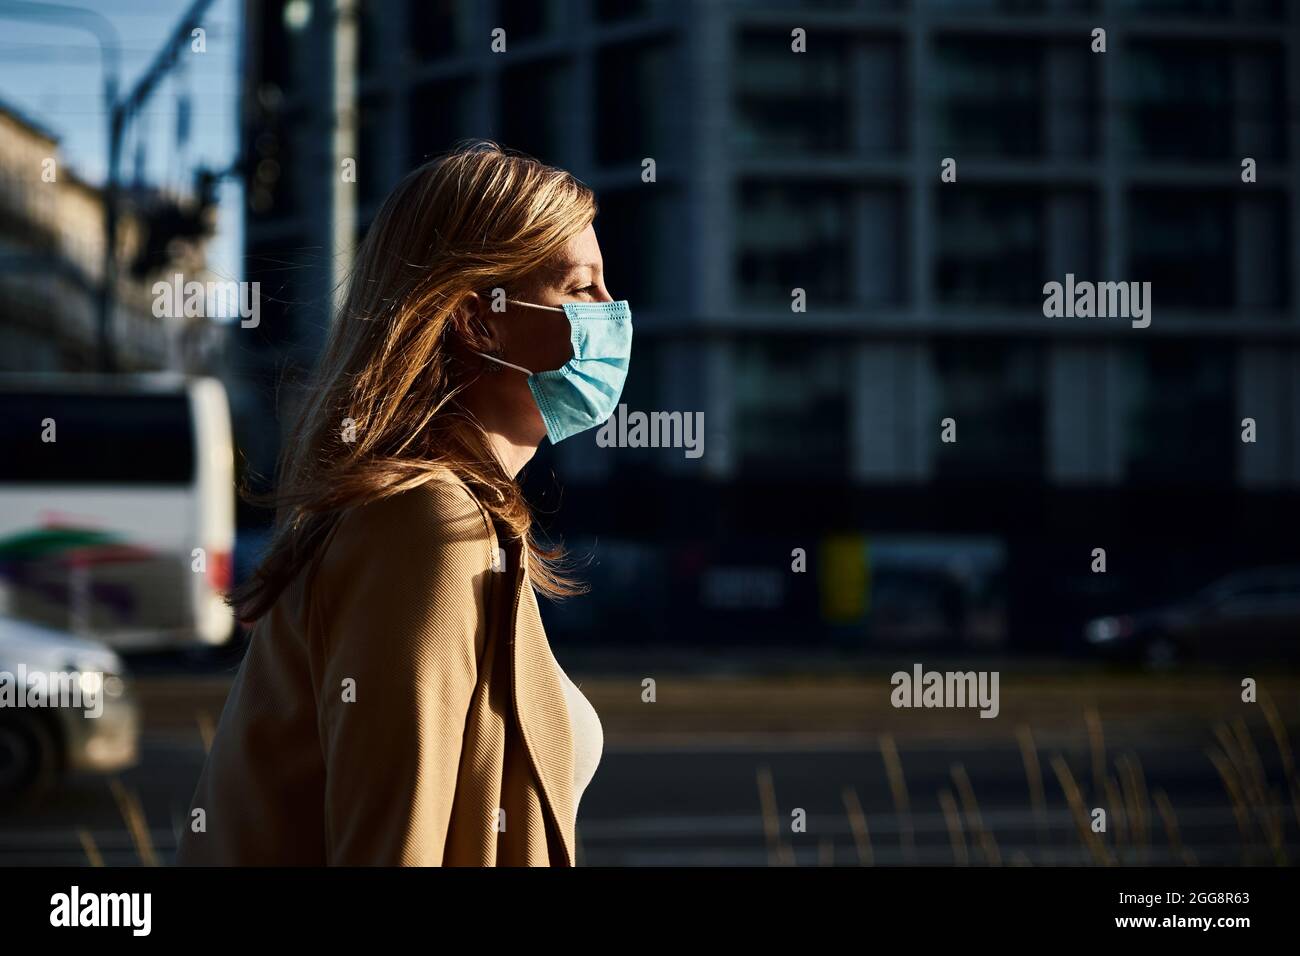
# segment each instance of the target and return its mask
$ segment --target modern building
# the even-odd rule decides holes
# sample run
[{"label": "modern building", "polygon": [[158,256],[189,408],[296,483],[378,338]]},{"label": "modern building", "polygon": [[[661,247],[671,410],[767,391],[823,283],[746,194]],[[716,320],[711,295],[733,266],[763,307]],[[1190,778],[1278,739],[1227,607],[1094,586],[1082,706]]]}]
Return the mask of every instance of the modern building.
[{"label": "modern building", "polygon": [[[596,189],[603,209],[597,221],[611,292],[633,303],[637,349],[624,401],[632,409],[704,413],[704,453],[696,459],[675,448],[600,449],[593,432],[562,444],[548,458],[567,488],[556,524],[613,540],[701,543],[692,560],[750,566],[787,566],[794,546],[835,554],[844,533],[993,540],[1002,554],[1014,640],[1032,645],[1046,626],[1071,629],[1099,600],[1150,599],[1252,561],[1300,561],[1277,519],[1300,495],[1300,7],[1275,0],[545,0],[541,2],[248,0],[249,278],[279,281],[286,308],[251,361],[265,375],[311,358],[352,243],[400,175],[463,137],[488,137],[569,169]],[[1147,319],[1045,316],[1044,285],[1054,281],[1150,283]],[[1112,572],[1104,586],[1086,573],[1093,547],[1110,547]],[[809,597],[803,585],[784,586],[790,607]],[[342,183],[338,169],[355,158],[358,183]]]},{"label": "modern building", "polygon": [[[104,203],[101,189],[84,181],[62,161],[56,136],[13,108],[0,104],[0,370],[29,372],[96,370],[99,366],[97,330],[104,261]],[[125,189],[122,194],[118,238],[119,271],[111,323],[117,362],[122,370],[198,371],[211,368],[218,358],[219,340],[208,321],[182,315],[160,318],[155,315],[153,284],[181,272],[188,279],[205,279],[206,234],[189,235],[164,247],[149,227],[159,209],[169,213],[181,209],[188,200],[147,189]]]}]

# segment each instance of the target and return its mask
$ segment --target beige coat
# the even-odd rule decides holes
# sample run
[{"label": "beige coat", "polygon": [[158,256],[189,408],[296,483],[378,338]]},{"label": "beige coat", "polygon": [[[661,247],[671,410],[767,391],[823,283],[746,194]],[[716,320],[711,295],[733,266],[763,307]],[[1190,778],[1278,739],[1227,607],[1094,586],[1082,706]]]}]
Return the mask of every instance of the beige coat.
[{"label": "beige coat", "polygon": [[461,480],[448,477],[349,512],[326,543],[318,569],[301,575],[257,626],[226,703],[182,833],[177,860],[180,865],[574,865],[574,769],[572,735],[558,667],[549,647],[527,571],[526,548],[505,539],[503,567],[493,570],[499,541],[491,520]]}]

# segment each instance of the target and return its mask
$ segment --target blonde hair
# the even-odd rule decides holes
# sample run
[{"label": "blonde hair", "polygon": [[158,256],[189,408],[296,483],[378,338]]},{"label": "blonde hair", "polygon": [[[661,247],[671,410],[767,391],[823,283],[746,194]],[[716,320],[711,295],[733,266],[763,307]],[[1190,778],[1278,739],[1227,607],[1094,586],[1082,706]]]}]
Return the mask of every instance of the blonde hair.
[{"label": "blonde hair", "polygon": [[[478,351],[490,350],[484,333],[464,306],[470,294],[501,287],[509,293],[591,223],[598,210],[593,192],[569,173],[479,139],[415,168],[390,193],[359,247],[344,299],[295,427],[282,450],[278,490],[260,500],[276,505],[276,525],[267,554],[251,578],[230,596],[242,620],[253,621],[266,613],[297,574],[313,559],[344,510],[414,488],[449,470],[464,480],[490,514],[528,547],[538,589],[554,599],[582,590],[562,569],[563,549],[543,547],[533,536],[531,512],[515,480],[499,464],[480,425],[460,405],[456,396],[482,369],[457,360],[455,342]],[[344,419],[355,422],[353,441],[344,441]]]}]

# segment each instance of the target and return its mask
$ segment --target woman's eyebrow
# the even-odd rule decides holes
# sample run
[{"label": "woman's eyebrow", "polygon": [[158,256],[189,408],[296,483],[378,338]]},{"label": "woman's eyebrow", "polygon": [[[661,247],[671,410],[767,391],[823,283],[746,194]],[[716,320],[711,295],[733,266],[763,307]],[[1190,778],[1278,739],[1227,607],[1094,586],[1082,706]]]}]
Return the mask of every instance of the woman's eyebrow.
[{"label": "woman's eyebrow", "polygon": [[589,270],[594,274],[599,274],[601,268],[599,263],[593,262],[587,263],[576,263],[563,267],[560,274],[562,278],[568,278],[585,270]]}]

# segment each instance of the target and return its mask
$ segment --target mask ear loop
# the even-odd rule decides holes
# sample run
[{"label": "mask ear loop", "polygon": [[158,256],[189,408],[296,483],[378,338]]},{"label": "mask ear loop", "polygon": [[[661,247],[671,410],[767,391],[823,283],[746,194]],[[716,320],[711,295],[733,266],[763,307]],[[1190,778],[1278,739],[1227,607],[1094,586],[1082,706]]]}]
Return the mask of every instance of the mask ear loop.
[{"label": "mask ear loop", "polygon": [[565,310],[561,307],[544,305],[540,304],[523,302],[523,301],[511,299],[506,299],[505,302],[528,307],[564,312]]},{"label": "mask ear loop", "polygon": [[476,352],[478,355],[491,361],[520,371],[530,376],[535,374],[528,369],[523,367],[496,357],[486,353]]}]

